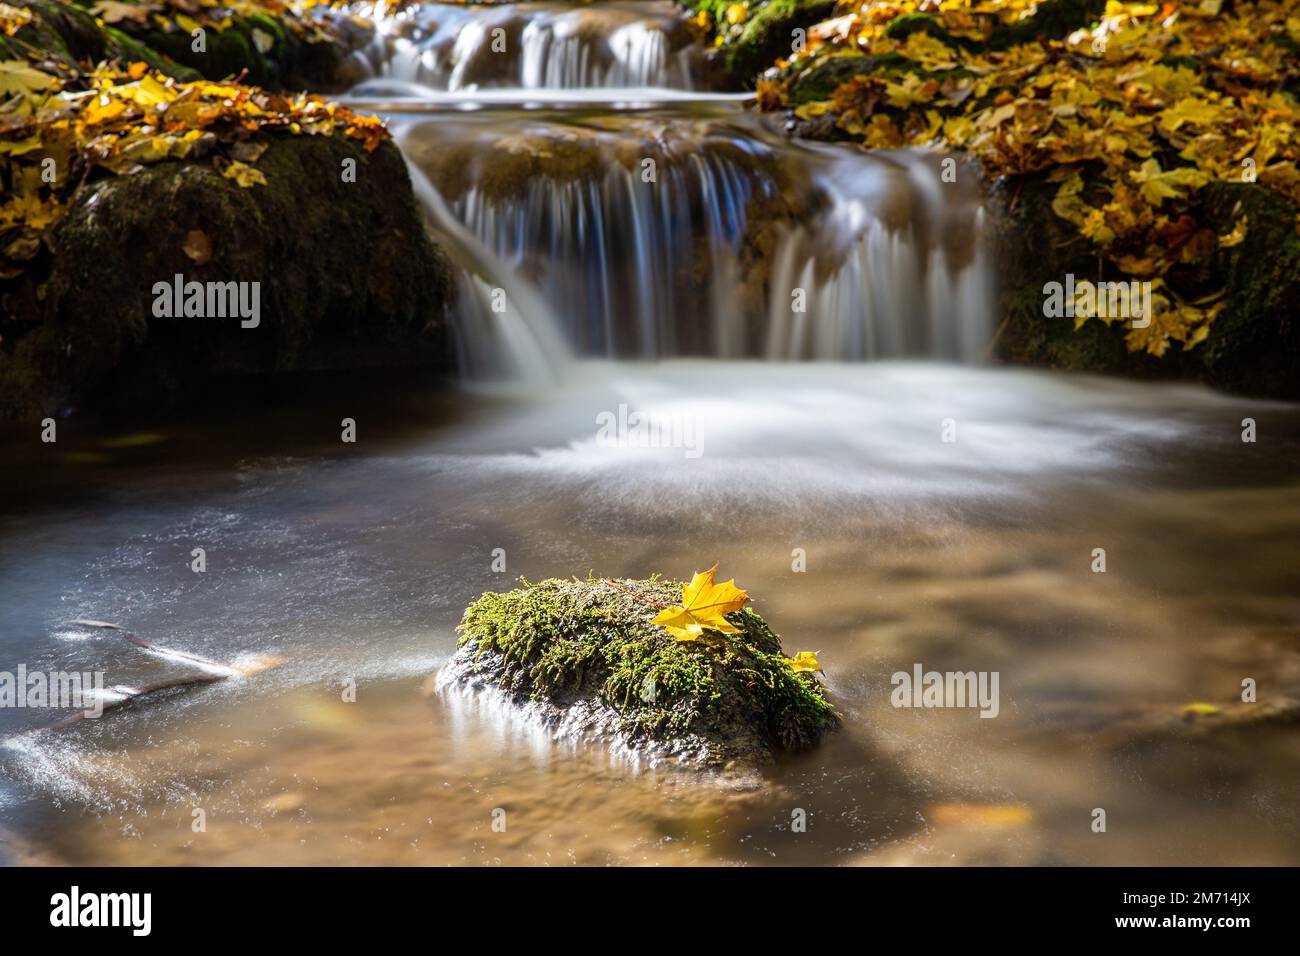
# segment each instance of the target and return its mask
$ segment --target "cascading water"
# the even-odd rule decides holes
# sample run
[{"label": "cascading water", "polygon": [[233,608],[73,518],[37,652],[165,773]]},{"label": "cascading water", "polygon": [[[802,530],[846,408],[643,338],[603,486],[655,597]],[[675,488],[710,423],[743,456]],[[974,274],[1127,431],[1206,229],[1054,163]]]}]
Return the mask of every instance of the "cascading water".
[{"label": "cascading water", "polygon": [[376,41],[362,58],[372,76],[418,83],[437,91],[474,91],[488,88],[553,89],[664,87],[687,90],[700,88],[706,81],[707,65],[703,48],[674,5],[667,2],[608,2],[595,6],[549,3],[533,3],[474,6],[431,4],[377,20]]},{"label": "cascading water", "polygon": [[549,4],[466,7],[429,4],[380,22],[379,39],[368,55],[372,77],[353,94],[387,115],[438,229],[467,273],[456,320],[462,364],[468,374],[532,379],[557,364],[557,339],[578,355],[637,359],[685,355],[846,360],[914,356],[970,361],[980,358],[992,335],[992,288],[980,238],[982,219],[974,174],[944,181],[940,157],[912,152],[866,153],[854,147],[792,141],[737,96],[679,92],[707,88],[708,60],[673,4],[655,2],[573,7]]},{"label": "cascading water", "polygon": [[[389,116],[438,241],[461,267],[456,337],[466,375],[522,382],[521,395],[436,389],[374,393],[370,377],[266,404],[261,388],[229,389],[192,419],[144,415],[129,435],[80,418],[54,448],[32,441],[28,424],[0,441],[0,555],[0,630],[0,673],[95,674],[132,687],[193,675],[189,664],[145,651],[88,618],[211,660],[280,665],[52,731],[48,708],[0,706],[0,861],[91,865],[525,865],[1124,864],[1295,864],[1294,805],[1300,774],[1290,715],[1299,696],[1294,525],[1300,512],[1300,411],[1182,385],[911,361],[869,365],[759,361],[569,362],[570,355],[842,360],[892,356],[978,357],[990,337],[990,271],[981,254],[978,177],[930,155],[793,142],[732,98],[678,89],[522,89],[528,82],[614,82],[599,41],[620,31],[645,47],[628,61],[654,63],[671,7],[647,2],[644,27],[628,28],[629,3],[582,6],[584,48],[555,41],[462,68],[476,92],[446,90],[461,58],[418,72],[435,32],[509,16],[538,36],[561,8],[420,8],[381,23],[393,44],[356,98]],[[746,585],[791,650],[815,649],[845,726],[835,741],[799,759],[775,761],[762,787],[745,791],[629,767],[593,739],[576,748],[514,710],[420,690],[454,650],[466,602],[515,578],[684,576],[713,562]],[[891,706],[892,675],[918,665],[1000,672],[1011,695],[993,722],[960,708],[921,712]],[[668,443],[607,434],[607,418],[673,426]],[[1127,821],[1103,841],[1081,824],[1101,801]],[[1242,673],[1251,673],[1273,703],[1232,703]],[[792,806],[815,807],[821,823],[797,835],[784,822]],[[489,808],[512,809],[509,840],[485,834]],[[1188,727],[1185,702],[1219,701],[1223,712]],[[360,424],[362,441],[340,453],[339,421]],[[1125,573],[1091,574],[1099,543]],[[1237,428],[1258,419],[1267,441],[1242,444]],[[191,816],[199,805],[215,828],[196,835]],[[665,41],[665,64],[693,55]],[[361,685],[361,705],[338,690]]]}]

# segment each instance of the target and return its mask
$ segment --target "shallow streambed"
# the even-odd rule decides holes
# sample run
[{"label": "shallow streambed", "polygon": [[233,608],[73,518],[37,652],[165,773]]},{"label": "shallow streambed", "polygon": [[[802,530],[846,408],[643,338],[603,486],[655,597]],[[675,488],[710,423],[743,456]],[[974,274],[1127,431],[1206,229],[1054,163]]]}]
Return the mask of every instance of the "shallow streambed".
[{"label": "shallow streambed", "polygon": [[[175,670],[108,635],[67,626],[72,618],[108,619],[167,646],[224,660],[270,651],[286,658],[280,668],[48,735],[21,736],[50,714],[0,709],[0,825],[9,859],[90,863],[1291,863],[1300,862],[1300,740],[1288,720],[1241,721],[1240,680],[1256,679],[1262,708],[1300,697],[1300,443],[1300,409],[1219,397],[1198,388],[911,363],[793,365],[683,361],[657,365],[580,365],[574,385],[540,395],[469,392],[378,404],[337,392],[327,403],[183,426],[142,422],[129,440],[63,426],[55,447],[24,435],[8,439],[0,536],[0,668],[107,669],[110,684]],[[602,749],[562,749],[524,726],[422,693],[426,678],[450,653],[461,608],[478,593],[525,576],[687,574],[717,562],[746,589],[789,648],[818,650],[847,728],[820,751],[784,764],[761,791],[737,792],[611,761]],[[892,708],[890,674],[913,667],[1000,672],[1000,714]],[[597,436],[597,415],[620,406],[690,423],[695,449],[611,447]],[[1196,701],[1218,704],[1220,716],[1182,719],[1182,707]],[[337,442],[342,416],[357,418],[359,442]],[[1258,420],[1258,442],[1239,440],[1245,416]],[[1107,833],[1090,832],[1095,807],[1107,809]],[[192,548],[205,548],[208,571],[190,571]],[[1097,547],[1107,550],[1107,574],[1089,570]],[[943,419],[955,420],[957,442],[941,441]],[[807,572],[791,571],[793,549],[805,550]],[[506,573],[492,572],[494,548],[505,549]],[[791,830],[795,809],[807,811],[806,833]],[[205,810],[206,832],[191,831],[194,808]],[[355,704],[340,699],[347,679],[358,684]],[[495,808],[506,810],[506,832],[492,829]]]}]

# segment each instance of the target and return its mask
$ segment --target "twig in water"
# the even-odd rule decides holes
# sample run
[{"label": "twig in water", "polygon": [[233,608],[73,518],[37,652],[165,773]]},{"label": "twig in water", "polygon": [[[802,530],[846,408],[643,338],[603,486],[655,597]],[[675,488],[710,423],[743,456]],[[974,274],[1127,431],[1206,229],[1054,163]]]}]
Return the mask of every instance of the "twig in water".
[{"label": "twig in water", "polygon": [[[145,641],[118,625],[107,622],[80,619],[69,622],[74,625],[118,631],[131,644],[156,654],[189,661],[219,671],[167,678],[139,687],[116,686],[110,690],[122,695],[120,699],[105,701],[101,705],[100,714],[137,702],[142,698],[160,691],[181,687],[216,683],[238,676],[250,675],[278,665],[279,658],[263,656],[256,662],[244,667],[238,667],[193,654],[168,648]],[[52,730],[69,726],[86,717],[85,710],[38,730]]]},{"label": "twig in water", "polygon": [[103,629],[109,629],[117,631],[132,644],[155,653],[187,660],[206,666],[225,670],[233,674],[243,673],[238,669],[227,664],[185,652],[171,649],[150,643],[140,638],[118,625],[106,622],[80,619],[71,621],[70,624]]}]

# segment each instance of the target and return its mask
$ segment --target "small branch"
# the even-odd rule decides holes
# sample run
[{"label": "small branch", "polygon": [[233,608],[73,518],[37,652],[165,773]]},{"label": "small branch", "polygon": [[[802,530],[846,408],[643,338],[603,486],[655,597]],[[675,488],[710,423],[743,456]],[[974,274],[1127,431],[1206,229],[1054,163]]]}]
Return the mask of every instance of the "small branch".
[{"label": "small branch", "polygon": [[160,691],[180,687],[220,682],[228,679],[230,675],[218,674],[201,674],[164,679],[140,688],[131,688],[115,687],[113,691],[124,694],[122,699],[102,702],[99,714],[96,718],[90,718],[84,709],[62,720],[38,729],[43,730],[55,730],[70,726],[83,719],[97,719],[110,711],[138,702],[142,698]]},{"label": "small branch", "polygon": [[109,629],[117,631],[129,642],[143,649],[156,653],[191,661],[204,666],[213,667],[227,671],[231,674],[239,673],[238,669],[227,664],[185,652],[172,649],[153,644],[137,637],[120,626],[112,623],[88,620],[72,620],[70,624],[103,629]]},{"label": "small branch", "polygon": [[[268,666],[275,666],[279,660],[274,659],[255,667],[241,668],[200,656],[154,644],[137,637],[122,627],[108,622],[81,619],[68,622],[79,626],[117,631],[130,643],[147,651],[169,657],[185,660],[216,670],[221,673],[204,673],[165,678],[137,688],[117,686],[111,690],[123,695],[121,699],[102,702],[97,717],[116,709],[135,703],[152,694],[175,688],[216,683],[238,676],[254,673]],[[59,729],[70,726],[88,717],[84,710],[36,730],[41,731]]]}]

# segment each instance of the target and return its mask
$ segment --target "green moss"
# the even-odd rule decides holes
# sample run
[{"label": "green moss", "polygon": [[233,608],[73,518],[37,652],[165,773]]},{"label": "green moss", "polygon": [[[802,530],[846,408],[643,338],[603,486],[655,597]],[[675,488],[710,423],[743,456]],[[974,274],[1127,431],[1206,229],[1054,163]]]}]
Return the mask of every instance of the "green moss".
[{"label": "green moss", "polygon": [[1220,250],[1213,265],[1217,283],[1225,290],[1224,307],[1199,351],[1209,382],[1235,391],[1300,400],[1300,317],[1295,304],[1300,301],[1300,205],[1259,183],[1213,182],[1201,191],[1202,218],[1219,234],[1226,234],[1244,217],[1247,223],[1246,239],[1240,245]]},{"label": "green moss", "polygon": [[788,98],[790,106],[798,106],[808,102],[826,100],[839,86],[856,76],[868,76],[877,66],[879,61],[862,54],[853,53],[845,55],[820,58],[809,68],[802,70],[791,82],[788,89]]},{"label": "green moss", "polygon": [[728,69],[744,82],[752,84],[756,76],[771,66],[779,58],[788,58],[793,52],[794,30],[807,28],[832,15],[837,0],[768,0],[747,22],[741,35],[728,49],[727,58]]},{"label": "green moss", "polygon": [[651,623],[657,604],[667,606],[681,599],[681,583],[654,579],[617,583],[656,604],[643,602],[600,580],[547,580],[505,593],[486,592],[467,608],[461,626],[461,643],[478,656],[493,651],[504,660],[503,688],[556,703],[593,695],[618,713],[630,728],[660,740],[743,722],[754,726],[770,744],[793,750],[808,748],[838,720],[814,675],[794,672],[785,664],[779,640],[757,612],[748,607],[727,617],[743,632],[698,642],[679,642]]},{"label": "green moss", "polygon": [[1090,26],[1105,10],[1106,0],[1046,0],[1038,6],[1034,15],[1008,25],[997,28],[990,37],[989,46],[994,49],[1003,49],[1020,44],[1036,42],[1041,39],[1061,39],[1079,28]]},{"label": "green moss", "polygon": [[251,84],[274,87],[279,76],[275,64],[258,53],[251,39],[251,30],[240,28],[244,21],[238,21],[224,30],[206,29],[204,50],[195,52],[191,34],[180,29],[170,32],[154,30],[142,36],[143,42],[153,48],[163,51],[167,56],[196,70],[208,79],[222,79],[247,71],[246,81]]},{"label": "green moss", "polygon": [[139,37],[142,43],[195,70],[208,79],[217,80],[247,72],[243,82],[272,89],[307,87],[319,90],[333,89],[339,86],[337,71],[345,56],[344,46],[351,47],[361,42],[359,33],[355,30],[337,42],[305,42],[286,29],[282,23],[270,15],[260,13],[235,18],[225,30],[207,29],[203,52],[193,51],[193,39],[189,33],[180,29],[169,32],[153,29]]},{"label": "green moss", "polygon": [[95,61],[103,57],[106,47],[104,34],[90,13],[75,5],[57,0],[32,0],[26,4],[36,15],[32,22],[17,31],[16,38],[67,61]]},{"label": "green moss", "polygon": [[935,17],[924,13],[911,13],[897,17],[889,22],[884,31],[886,36],[894,39],[903,40],[915,33],[925,33],[940,41],[950,48],[972,50],[976,49],[981,45],[978,41],[968,38],[953,36],[946,31]]},{"label": "green moss", "polygon": [[201,74],[196,70],[178,63],[169,57],[145,45],[134,38],[113,27],[105,26],[104,31],[110,45],[110,54],[125,62],[143,61],[151,67],[184,82],[191,82],[201,79]]}]

